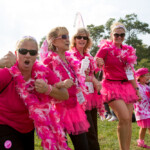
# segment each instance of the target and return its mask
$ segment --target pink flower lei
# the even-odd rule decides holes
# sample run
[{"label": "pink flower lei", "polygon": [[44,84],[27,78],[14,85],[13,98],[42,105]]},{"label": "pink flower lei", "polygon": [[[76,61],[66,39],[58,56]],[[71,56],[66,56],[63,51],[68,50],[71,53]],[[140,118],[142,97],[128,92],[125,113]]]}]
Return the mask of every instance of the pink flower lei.
[{"label": "pink flower lei", "polygon": [[[71,68],[75,71],[76,76],[79,82],[79,85],[85,86],[85,77],[80,74],[80,66],[81,64],[79,60],[75,59],[75,57],[73,56],[74,55],[68,52],[65,52],[66,59],[69,63],[68,64],[70,67]],[[57,68],[58,64],[62,64],[62,62],[58,54],[52,51],[49,51],[48,55],[49,59],[50,57],[52,61],[53,59],[53,69],[58,77],[59,77],[62,82],[63,75],[62,77],[62,74],[60,73],[61,71],[62,70],[57,71],[59,70],[56,70],[56,66]],[[88,91],[83,91],[86,92]]]},{"label": "pink flower lei", "polygon": [[119,58],[119,60],[123,62],[128,66],[132,66],[137,63],[136,60],[137,60],[136,51],[132,46],[124,45],[123,44],[121,49],[120,49],[115,46],[112,41],[104,40],[102,40],[99,46],[100,47],[104,48],[102,49],[107,49],[111,50],[112,55],[117,56],[115,57]]},{"label": "pink flower lei", "polygon": [[89,52],[85,52],[84,55],[84,56],[81,56],[81,55],[77,49],[78,48],[74,47],[69,51],[73,54],[73,57],[77,57],[74,59],[79,58],[81,61],[84,57],[85,56],[88,56],[89,57],[90,63],[90,74],[93,74],[94,72],[98,73],[96,72],[101,71],[101,69],[97,67],[96,62]]},{"label": "pink flower lei", "polygon": [[[62,64],[62,60],[60,58],[58,54],[52,51],[50,51],[48,52],[48,56],[52,61],[53,59],[53,69],[58,77],[59,77],[62,82],[63,75],[62,77],[62,74],[60,72],[62,71],[59,71],[55,68],[59,65],[57,64]],[[70,63],[68,65],[72,67],[73,67],[73,70],[74,68],[76,75],[79,71],[79,67],[78,66],[80,65],[78,60],[74,60],[71,56],[70,58],[70,54],[66,52],[65,54],[66,58],[66,60]]]},{"label": "pink flower lei", "polygon": [[[29,83],[29,84],[25,81],[23,76],[18,68],[18,64],[17,62],[14,66],[9,69],[10,72],[13,77],[16,87],[16,89],[18,93],[23,100],[25,104],[28,108],[31,120],[32,118],[38,135],[42,140],[42,145],[44,149],[45,150],[70,150],[70,149],[67,145],[64,131],[62,125],[60,121],[60,117],[56,110],[54,105],[50,103],[49,97],[43,94],[39,94],[41,100],[46,98],[46,96],[49,101],[44,103],[41,103],[39,99],[34,93],[34,91],[31,92],[31,88],[33,91],[34,87],[33,88],[34,84]],[[43,65],[42,65],[37,62],[34,63],[32,70],[32,80],[30,81],[35,81],[35,79],[42,79],[47,80],[45,79],[46,75],[45,73],[47,68]],[[30,87],[32,84],[32,88]]]}]

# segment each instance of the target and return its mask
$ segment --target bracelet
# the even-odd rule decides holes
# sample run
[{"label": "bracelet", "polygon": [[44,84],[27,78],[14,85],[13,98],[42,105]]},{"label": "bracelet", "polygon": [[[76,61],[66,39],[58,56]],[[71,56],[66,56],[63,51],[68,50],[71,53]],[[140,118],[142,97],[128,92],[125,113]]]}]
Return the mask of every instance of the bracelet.
[{"label": "bracelet", "polygon": [[93,76],[90,76],[90,82],[94,81],[93,80]]},{"label": "bracelet", "polygon": [[139,90],[139,87],[136,87],[135,90]]},{"label": "bracelet", "polygon": [[49,83],[48,88],[48,89],[45,93],[45,95],[50,95],[50,94],[52,90],[52,87]]}]

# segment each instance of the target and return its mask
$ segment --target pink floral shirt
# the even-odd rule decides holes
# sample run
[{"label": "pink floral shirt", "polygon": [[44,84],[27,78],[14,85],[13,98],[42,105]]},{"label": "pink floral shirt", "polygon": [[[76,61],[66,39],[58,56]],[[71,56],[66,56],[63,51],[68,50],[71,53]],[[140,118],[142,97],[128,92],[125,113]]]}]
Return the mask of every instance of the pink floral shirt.
[{"label": "pink floral shirt", "polygon": [[146,85],[143,85],[139,83],[138,82],[139,89],[142,99],[140,102],[136,102],[134,105],[134,109],[136,118],[137,121],[150,118],[150,88],[149,86],[145,84]]}]

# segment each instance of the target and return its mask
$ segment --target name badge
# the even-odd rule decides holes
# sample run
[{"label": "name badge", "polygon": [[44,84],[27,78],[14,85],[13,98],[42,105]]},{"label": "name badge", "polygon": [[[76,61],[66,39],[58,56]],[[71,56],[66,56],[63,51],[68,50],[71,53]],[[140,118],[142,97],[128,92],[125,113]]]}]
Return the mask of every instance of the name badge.
[{"label": "name badge", "polygon": [[126,69],[126,73],[128,80],[133,80],[134,78],[133,72],[131,67],[129,67]]},{"label": "name badge", "polygon": [[83,94],[80,88],[77,89],[76,97],[77,95],[77,99],[80,105],[81,104],[86,101],[85,100],[85,99]]},{"label": "name badge", "polygon": [[85,84],[88,88],[88,92],[90,93],[94,93],[94,87],[92,82],[85,82]]}]

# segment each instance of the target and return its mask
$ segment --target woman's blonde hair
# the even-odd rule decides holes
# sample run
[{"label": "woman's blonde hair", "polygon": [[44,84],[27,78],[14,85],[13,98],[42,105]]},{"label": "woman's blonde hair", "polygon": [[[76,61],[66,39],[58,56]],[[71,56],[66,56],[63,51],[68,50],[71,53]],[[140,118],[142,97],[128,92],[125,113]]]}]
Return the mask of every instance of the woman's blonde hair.
[{"label": "woman's blonde hair", "polygon": [[82,34],[86,34],[86,35],[88,38],[87,43],[84,48],[83,52],[85,53],[91,48],[92,44],[92,39],[90,38],[90,34],[88,30],[85,28],[79,28],[73,36],[71,42],[71,44],[70,48],[73,49],[71,48],[76,47],[76,42],[75,41],[76,37]]},{"label": "woman's blonde hair", "polygon": [[110,28],[111,29],[111,33],[116,29],[123,29],[125,32],[126,30],[125,26],[121,23],[120,22],[116,22],[112,24]]},{"label": "woman's blonde hair", "polygon": [[65,34],[69,34],[69,33],[66,27],[56,27],[51,30],[50,31],[47,35],[46,39],[47,39],[48,46],[48,50],[56,51],[58,49],[53,45],[53,41],[58,37],[61,35]]},{"label": "woman's blonde hair", "polygon": [[17,41],[16,46],[16,50],[18,50],[20,48],[21,44],[25,42],[26,41],[30,41],[34,42],[37,48],[38,51],[38,44],[35,38],[31,36],[25,36],[23,37],[19,40]]}]

